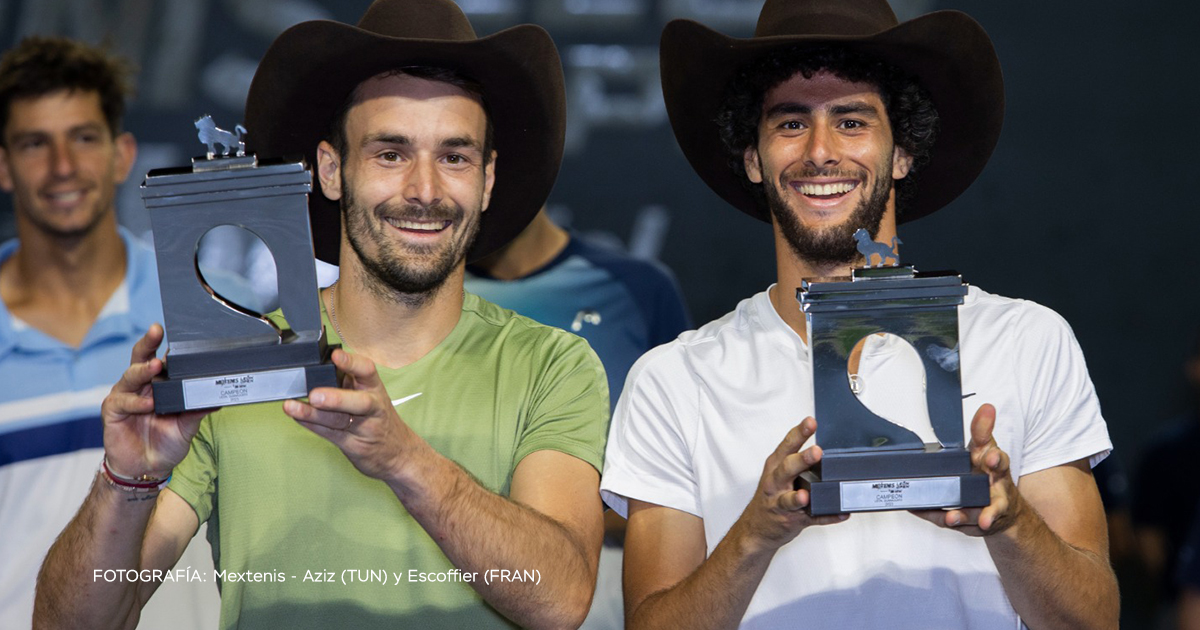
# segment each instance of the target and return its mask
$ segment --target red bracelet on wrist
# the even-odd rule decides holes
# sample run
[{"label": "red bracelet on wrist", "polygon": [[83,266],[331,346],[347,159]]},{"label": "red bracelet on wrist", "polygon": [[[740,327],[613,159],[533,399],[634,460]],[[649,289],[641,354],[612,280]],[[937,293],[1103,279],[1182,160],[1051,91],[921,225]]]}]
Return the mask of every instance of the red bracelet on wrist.
[{"label": "red bracelet on wrist", "polygon": [[170,482],[171,474],[164,478],[153,478],[146,475],[136,479],[127,478],[113,473],[107,463],[106,457],[101,462],[100,471],[108,483],[112,486],[126,492],[143,493],[158,492]]}]

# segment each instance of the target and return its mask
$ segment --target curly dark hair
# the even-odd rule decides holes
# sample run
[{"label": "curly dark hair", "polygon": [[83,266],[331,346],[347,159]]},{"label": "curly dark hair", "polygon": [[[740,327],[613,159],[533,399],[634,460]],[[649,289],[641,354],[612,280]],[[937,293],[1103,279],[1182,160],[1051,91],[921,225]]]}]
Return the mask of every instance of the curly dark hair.
[{"label": "curly dark hair", "polygon": [[[134,69],[133,64],[105,50],[65,37],[26,37],[0,59],[0,130],[6,128],[12,102],[19,99],[39,97],[61,90],[95,92],[99,95],[102,110],[111,134],[115,136],[120,132],[127,99],[134,95],[133,79]],[[0,136],[0,146],[5,141]]]},{"label": "curly dark hair", "polygon": [[808,79],[821,71],[827,71],[844,80],[872,84],[879,89],[892,129],[894,143],[906,151],[914,162],[906,177],[896,182],[896,207],[898,217],[915,193],[919,171],[929,161],[938,130],[938,114],[927,91],[910,74],[877,58],[835,45],[791,47],[757,59],[741,68],[726,88],[723,108],[716,120],[722,141],[727,151],[729,164],[758,202],[765,207],[766,200],[762,184],[751,183],[745,171],[743,157],[746,148],[756,145],[764,98],[770,90],[799,73]]}]

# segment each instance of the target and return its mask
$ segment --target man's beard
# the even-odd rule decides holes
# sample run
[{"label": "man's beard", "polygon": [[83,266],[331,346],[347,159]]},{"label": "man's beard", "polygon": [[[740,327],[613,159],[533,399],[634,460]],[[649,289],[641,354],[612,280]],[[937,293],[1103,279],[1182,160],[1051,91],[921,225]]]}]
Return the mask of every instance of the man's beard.
[{"label": "man's beard", "polygon": [[[810,228],[803,225],[781,196],[777,187],[778,182],[764,181],[767,204],[776,223],[796,256],[816,267],[827,267],[853,263],[859,256],[854,233],[859,229],[866,229],[873,240],[879,231],[893,184],[889,177],[879,177],[869,195],[863,198],[847,219],[840,224],[821,228]],[[866,180],[862,173],[851,173],[811,170],[800,173],[797,177],[852,177],[861,181]],[[892,172],[890,156],[885,166],[879,172],[886,174]],[[780,179],[795,179],[790,176]]]},{"label": "man's beard", "polygon": [[[387,228],[368,219],[370,214],[396,219],[452,221],[451,225],[462,223],[467,213],[461,207],[455,208],[442,204],[426,207],[413,204],[394,206],[385,204],[372,208],[358,207],[343,175],[341,208],[345,222],[348,240],[368,274],[368,287],[414,305],[423,303],[438,291],[473,243],[480,227],[477,213],[463,225],[457,241],[446,244],[439,252],[435,247],[406,246],[412,255],[422,257],[424,262],[406,261],[399,255],[398,247],[385,232]],[[369,256],[365,247],[367,241],[375,243],[375,256]],[[432,259],[423,257],[433,253]]]}]

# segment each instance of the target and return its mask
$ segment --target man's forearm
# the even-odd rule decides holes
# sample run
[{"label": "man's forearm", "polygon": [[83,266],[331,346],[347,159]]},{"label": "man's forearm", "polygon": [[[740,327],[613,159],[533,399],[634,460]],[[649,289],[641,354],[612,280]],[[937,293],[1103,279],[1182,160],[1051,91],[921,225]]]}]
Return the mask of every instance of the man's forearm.
[{"label": "man's forearm", "polygon": [[95,571],[138,569],[144,534],[158,495],[128,493],[115,489],[97,476],[89,494],[79,511],[49,550],[38,577],[34,613],[34,628],[132,628],[136,626],[143,598],[138,591],[139,581],[95,579]]},{"label": "man's forearm", "polygon": [[1026,625],[1035,630],[1086,628],[1099,629],[1118,628],[1119,598],[1116,578],[1107,560],[1094,553],[1071,546],[1054,533],[1040,515],[1023,498],[1018,498],[1020,505],[1016,522],[1006,530],[986,538],[989,551],[997,567],[1008,598]]},{"label": "man's forearm", "polygon": [[777,550],[750,544],[743,521],[739,520],[718,544],[711,555],[687,577],[673,586],[650,595],[635,609],[625,611],[629,630],[643,630],[667,628],[686,628],[698,630],[730,630],[739,626],[747,608]]},{"label": "man's forearm", "polygon": [[[799,450],[816,431],[816,421],[810,416],[791,429],[765,462],[758,486],[741,515],[709,555],[705,558],[706,542],[702,519],[690,516],[682,519],[670,515],[682,513],[669,508],[647,509],[650,504],[634,501],[630,509],[631,539],[627,538],[625,590],[634,609],[626,611],[630,628],[670,628],[733,629],[739,625],[775,554],[810,526],[834,524],[846,520],[848,515],[810,517],[804,512],[810,498],[806,491],[794,489],[794,479],[820,462],[823,453],[818,445]],[[655,548],[673,551],[667,557]],[[648,560],[660,566],[647,565]]]},{"label": "man's forearm", "polygon": [[[586,616],[595,585],[597,556],[600,544],[600,526],[595,541],[582,540],[550,517],[487,490],[458,465],[426,446],[402,481],[389,481],[390,485],[410,513],[430,535],[454,565],[462,571],[477,574],[470,583],[492,606],[524,628],[576,628]],[[484,574],[493,569],[536,570],[541,582],[530,582],[498,579]]]}]

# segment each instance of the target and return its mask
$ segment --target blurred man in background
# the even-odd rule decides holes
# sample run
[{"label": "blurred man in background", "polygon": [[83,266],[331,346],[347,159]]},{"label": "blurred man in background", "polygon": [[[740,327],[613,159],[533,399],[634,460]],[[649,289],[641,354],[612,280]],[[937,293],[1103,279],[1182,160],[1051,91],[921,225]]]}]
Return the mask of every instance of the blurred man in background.
[{"label": "blurred man in background", "polygon": [[[0,188],[12,195],[17,237],[0,245],[0,527],[0,628],[30,627],[36,573],[57,532],[67,523],[86,494],[102,456],[100,404],[115,379],[125,370],[133,343],[162,315],[153,251],[118,226],[114,202],[117,186],[126,179],[136,155],[135,139],[120,129],[126,99],[132,92],[130,67],[105,52],[64,38],[28,38],[0,58]],[[179,584],[158,608],[172,612],[172,627],[211,627],[216,617],[215,591]],[[200,547],[192,564],[209,563]]]},{"label": "blurred man in background", "polygon": [[604,363],[608,378],[611,402],[614,406],[629,368],[646,351],[670,340],[691,326],[682,295],[674,279],[665,268],[650,261],[638,259],[623,252],[589,243],[555,224],[543,208],[524,231],[501,250],[467,266],[466,290],[542,323],[567,330],[587,339]]}]

